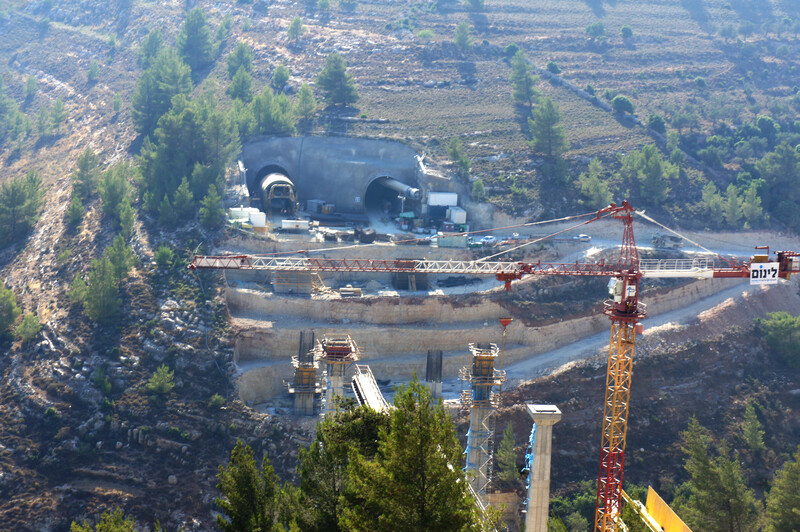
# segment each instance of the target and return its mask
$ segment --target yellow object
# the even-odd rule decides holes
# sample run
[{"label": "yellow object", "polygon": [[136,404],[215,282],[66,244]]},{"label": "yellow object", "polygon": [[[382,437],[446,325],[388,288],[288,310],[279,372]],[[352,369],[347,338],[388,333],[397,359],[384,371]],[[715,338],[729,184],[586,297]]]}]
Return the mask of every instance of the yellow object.
[{"label": "yellow object", "polygon": [[646,511],[662,528],[666,532],[692,532],[689,528],[671,508],[661,498],[652,487],[649,486],[646,504]]}]

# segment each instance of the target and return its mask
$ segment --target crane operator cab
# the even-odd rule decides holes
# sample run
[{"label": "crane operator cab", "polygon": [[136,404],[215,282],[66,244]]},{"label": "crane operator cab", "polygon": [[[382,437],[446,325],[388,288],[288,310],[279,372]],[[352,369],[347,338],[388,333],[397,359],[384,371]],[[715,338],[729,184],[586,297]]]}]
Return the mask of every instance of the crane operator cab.
[{"label": "crane operator cab", "polygon": [[636,287],[632,285],[625,287],[624,279],[611,278],[608,283],[608,290],[609,296],[616,304],[622,303],[624,299],[630,298],[636,296]]}]

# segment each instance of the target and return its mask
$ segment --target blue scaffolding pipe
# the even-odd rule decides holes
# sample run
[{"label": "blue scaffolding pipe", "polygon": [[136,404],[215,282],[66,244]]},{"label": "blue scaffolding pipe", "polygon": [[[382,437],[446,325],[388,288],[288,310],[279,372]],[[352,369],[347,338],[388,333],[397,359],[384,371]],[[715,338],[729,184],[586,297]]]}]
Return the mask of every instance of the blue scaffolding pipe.
[{"label": "blue scaffolding pipe", "polygon": [[[525,457],[525,466],[523,470],[528,472],[526,483],[526,492],[529,490],[531,481],[531,475],[530,471],[532,467],[534,458],[534,446],[536,430],[536,424],[534,423],[530,434],[529,441],[529,445]],[[526,497],[523,506],[527,507],[528,502]]]}]

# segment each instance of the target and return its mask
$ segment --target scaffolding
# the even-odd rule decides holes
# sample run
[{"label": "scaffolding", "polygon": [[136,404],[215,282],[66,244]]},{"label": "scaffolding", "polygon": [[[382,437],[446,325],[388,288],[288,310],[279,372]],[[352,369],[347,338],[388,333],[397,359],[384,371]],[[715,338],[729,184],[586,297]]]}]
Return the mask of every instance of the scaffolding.
[{"label": "scaffolding", "polygon": [[315,356],[315,352],[312,350],[303,354],[292,357],[292,363],[295,368],[295,376],[293,382],[288,383],[288,392],[294,396],[294,407],[295,415],[302,416],[309,416],[314,415],[318,402],[323,390],[321,383],[317,381],[317,375],[318,361]]},{"label": "scaffolding", "polygon": [[493,386],[500,386],[505,378],[505,371],[495,369],[495,361],[500,351],[495,343],[482,346],[469,343],[469,349],[472,355],[472,366],[460,369],[460,379],[470,385],[470,389],[461,391],[461,401],[463,406],[470,409],[470,427],[467,436],[466,460],[465,469],[470,484],[481,501],[485,504],[487,490],[492,475],[494,420],[493,414],[500,403],[500,396],[492,391]]},{"label": "scaffolding", "polygon": [[336,338],[326,337],[317,342],[314,351],[317,358],[326,361],[326,377],[325,415],[335,410],[335,397],[343,397],[344,391],[344,379],[346,368],[360,359],[360,353],[357,346],[350,336]]}]

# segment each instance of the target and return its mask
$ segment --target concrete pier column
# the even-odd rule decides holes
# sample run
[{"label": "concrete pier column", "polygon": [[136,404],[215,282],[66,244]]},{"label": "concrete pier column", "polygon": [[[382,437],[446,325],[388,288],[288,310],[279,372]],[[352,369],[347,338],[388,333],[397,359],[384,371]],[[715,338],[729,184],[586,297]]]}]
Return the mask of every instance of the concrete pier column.
[{"label": "concrete pier column", "polygon": [[552,428],[561,418],[561,412],[555,405],[539,405],[527,404],[526,407],[536,426],[533,453],[533,462],[530,466],[530,480],[525,528],[526,532],[547,532],[547,524],[549,513],[550,481],[550,472],[552,449]]}]

